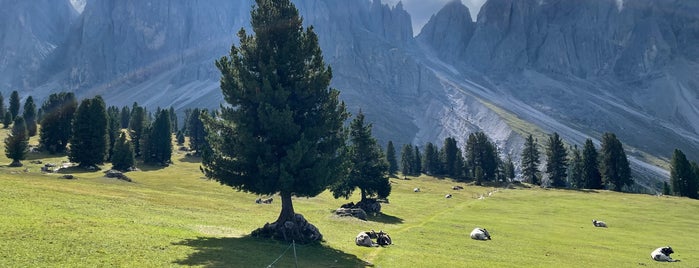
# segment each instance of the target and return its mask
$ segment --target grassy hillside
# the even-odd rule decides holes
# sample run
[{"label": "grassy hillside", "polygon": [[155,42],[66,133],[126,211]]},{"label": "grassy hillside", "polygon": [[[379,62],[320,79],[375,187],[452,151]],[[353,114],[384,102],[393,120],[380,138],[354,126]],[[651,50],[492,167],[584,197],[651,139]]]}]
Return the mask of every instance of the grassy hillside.
[{"label": "grassy hillside", "polygon": [[[324,235],[325,242],[320,245],[296,246],[299,267],[360,267],[371,264],[380,267],[658,267],[664,264],[652,262],[648,254],[656,247],[671,245],[677,253],[672,256],[683,261],[669,265],[676,267],[699,267],[699,236],[695,235],[699,221],[699,201],[680,198],[624,194],[602,191],[549,190],[537,188],[499,189],[466,185],[463,191],[451,191],[453,182],[427,177],[393,180],[393,193],[383,209],[384,215],[366,221],[332,216],[331,211],[347,201],[334,199],[327,192],[315,198],[294,199],[295,209],[318,227]],[[9,168],[3,151],[0,164],[0,267],[83,267],[124,266],[131,267],[192,266],[265,267],[275,261],[290,245],[283,243],[246,237],[249,232],[275,219],[280,209],[278,199],[271,205],[255,205],[255,195],[239,192],[203,178],[198,169],[197,159],[191,159],[178,152],[173,157],[175,164],[163,169],[146,168],[142,171],[128,173],[134,183],[105,178],[102,172],[67,171],[76,176],[74,180],[61,179],[59,174],[41,174],[39,165],[24,161],[25,167]],[[356,247],[353,240],[357,232],[370,229],[388,231],[396,244],[383,248]],[[492,241],[473,241],[467,235],[476,226],[487,228],[493,237]],[[293,249],[289,249],[276,263],[274,267],[294,267]],[[65,157],[30,155],[45,162],[60,163]],[[610,226],[606,229],[592,227],[591,219],[605,220]],[[455,195],[451,200],[443,197],[448,193]],[[412,192],[415,187],[421,187],[421,193]]]}]

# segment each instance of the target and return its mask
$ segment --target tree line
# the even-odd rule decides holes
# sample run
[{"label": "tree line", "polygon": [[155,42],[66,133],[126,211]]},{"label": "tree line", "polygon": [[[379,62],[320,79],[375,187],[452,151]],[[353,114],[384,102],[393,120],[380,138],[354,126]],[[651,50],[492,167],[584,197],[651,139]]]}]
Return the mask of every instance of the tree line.
[{"label": "tree line", "polygon": [[29,137],[39,135],[39,144],[37,150],[53,154],[66,154],[70,161],[84,168],[93,168],[111,161],[113,169],[125,171],[135,168],[136,160],[140,159],[144,164],[165,166],[171,163],[173,133],[177,138],[178,145],[183,145],[185,136],[190,135],[190,146],[195,154],[200,154],[204,147],[203,124],[199,116],[207,110],[186,111],[188,116],[182,129],[178,129],[178,120],[173,107],[166,109],[157,108],[155,115],[136,103],[131,106],[118,107],[114,106],[107,107],[103,99],[99,96],[83,99],[79,104],[73,92],[62,92],[49,95],[38,110],[31,95],[26,98],[22,114],[19,113],[20,99],[17,90],[11,93],[9,110],[5,108],[4,99],[0,93],[0,114],[4,115],[4,128],[12,128],[4,141],[6,156],[12,160],[11,166],[22,166],[21,160],[25,160],[29,149]]},{"label": "tree line", "polygon": [[[587,138],[581,149],[576,145],[567,147],[557,132],[550,135],[543,146],[531,135],[526,137],[520,156],[520,173],[515,175],[515,164],[510,156],[503,158],[495,145],[483,131],[469,134],[463,151],[454,137],[446,137],[441,148],[430,142],[425,145],[422,154],[419,147],[411,144],[403,145],[398,162],[395,147],[392,141],[388,141],[386,160],[389,165],[389,174],[394,177],[400,169],[402,176],[418,176],[422,174],[450,177],[458,181],[471,181],[479,185],[485,182],[511,182],[519,175],[521,180],[530,184],[562,188],[589,189],[608,189],[621,192],[634,184],[631,174],[630,165],[622,144],[614,133],[603,133],[599,150],[591,139]],[[676,149],[671,160],[671,176],[670,183],[664,182],[664,194],[697,198],[699,185],[699,169],[696,163],[688,161],[680,149]]]}]

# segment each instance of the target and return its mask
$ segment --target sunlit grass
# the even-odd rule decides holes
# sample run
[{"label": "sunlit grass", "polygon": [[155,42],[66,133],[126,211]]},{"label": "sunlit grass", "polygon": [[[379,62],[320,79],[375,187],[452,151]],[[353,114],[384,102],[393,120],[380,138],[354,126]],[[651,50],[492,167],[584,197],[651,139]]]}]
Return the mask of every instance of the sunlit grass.
[{"label": "sunlit grass", "polygon": [[[326,192],[315,198],[294,198],[295,209],[322,231],[325,241],[319,245],[300,245],[296,247],[299,267],[359,267],[370,264],[382,267],[661,267],[650,260],[649,253],[656,247],[671,245],[676,252],[673,257],[683,260],[672,267],[699,267],[699,236],[693,235],[699,220],[699,201],[680,198],[618,193],[603,191],[593,192],[531,188],[507,189],[466,185],[464,190],[452,191],[453,181],[424,176],[408,180],[392,179],[393,192],[381,215],[368,221],[332,216],[332,210],[349,201],[357,201],[358,197],[339,201]],[[247,237],[252,230],[276,219],[280,209],[277,197],[272,205],[255,205],[255,195],[236,191],[205,179],[199,171],[198,159],[185,157],[184,152],[176,152],[173,158],[174,164],[166,168],[142,167],[143,171],[127,173],[133,183],[103,177],[103,173],[74,170],[75,180],[60,179],[60,174],[44,174],[39,171],[40,164],[31,164],[25,159],[25,167],[8,168],[9,160],[0,156],[0,267],[159,267],[163,266],[264,267],[274,262],[290,244]],[[370,229],[388,231],[396,244],[383,248],[357,247],[353,241],[357,232]],[[474,241],[467,236],[474,227],[487,228],[494,238],[490,241]],[[290,248],[276,263],[274,267],[292,267],[296,264]],[[61,163],[65,156],[29,155],[42,161]],[[605,220],[610,227],[606,229],[592,227],[591,219]],[[415,187],[421,188],[421,193],[412,192]],[[449,192],[454,198],[443,198]]]}]

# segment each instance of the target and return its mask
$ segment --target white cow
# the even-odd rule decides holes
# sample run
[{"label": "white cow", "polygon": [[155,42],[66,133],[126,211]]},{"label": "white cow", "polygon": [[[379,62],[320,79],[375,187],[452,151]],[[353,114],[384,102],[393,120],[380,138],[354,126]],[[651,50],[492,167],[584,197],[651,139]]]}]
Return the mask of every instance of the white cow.
[{"label": "white cow", "polygon": [[482,228],[476,228],[470,233],[470,237],[473,239],[478,240],[491,240],[491,237],[486,229]]},{"label": "white cow", "polygon": [[670,256],[670,254],[674,253],[673,249],[669,246],[665,247],[663,247],[655,249],[651,254],[651,258],[656,261],[665,262],[671,262],[680,261],[678,260],[673,260]]},{"label": "white cow", "polygon": [[602,221],[598,221],[594,219],[593,218],[592,222],[595,227],[602,227],[607,228],[607,224],[606,223]]},{"label": "white cow", "polygon": [[414,192],[420,192],[420,188],[414,188]]},{"label": "white cow", "polygon": [[372,247],[379,246],[373,242],[371,238],[370,235],[365,232],[361,232],[356,236],[355,241],[356,245],[361,246]]}]

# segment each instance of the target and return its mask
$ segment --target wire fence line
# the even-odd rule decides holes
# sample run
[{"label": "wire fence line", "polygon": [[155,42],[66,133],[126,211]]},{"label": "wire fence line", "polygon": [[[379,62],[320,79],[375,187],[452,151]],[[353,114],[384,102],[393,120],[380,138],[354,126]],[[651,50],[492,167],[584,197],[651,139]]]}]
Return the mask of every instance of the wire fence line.
[{"label": "wire fence line", "polygon": [[290,248],[293,248],[293,252],[295,264],[295,267],[298,268],[298,261],[296,251],[296,247],[295,242],[296,241],[292,240],[292,243],[284,250],[280,256],[275,259],[272,263],[265,267],[268,268],[272,268],[274,264],[276,264],[287,252]]}]

